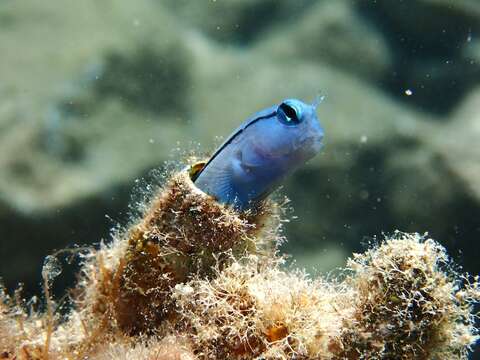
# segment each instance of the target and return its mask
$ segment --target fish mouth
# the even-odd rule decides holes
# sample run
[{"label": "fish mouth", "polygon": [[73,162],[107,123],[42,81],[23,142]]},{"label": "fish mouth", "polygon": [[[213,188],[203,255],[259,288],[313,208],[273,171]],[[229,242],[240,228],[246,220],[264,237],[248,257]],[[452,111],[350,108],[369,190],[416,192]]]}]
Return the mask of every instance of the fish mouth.
[{"label": "fish mouth", "polygon": [[323,146],[323,135],[314,134],[316,135],[306,136],[300,139],[299,140],[296,144],[297,151],[304,152],[315,154],[319,152]]}]

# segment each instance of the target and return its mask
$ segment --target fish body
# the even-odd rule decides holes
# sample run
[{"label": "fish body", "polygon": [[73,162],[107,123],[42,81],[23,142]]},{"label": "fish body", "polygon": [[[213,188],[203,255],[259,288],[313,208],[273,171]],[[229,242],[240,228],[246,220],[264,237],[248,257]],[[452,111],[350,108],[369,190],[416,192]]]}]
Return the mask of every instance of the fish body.
[{"label": "fish body", "polygon": [[216,151],[198,174],[194,180],[196,186],[204,192],[213,196],[220,202],[231,205],[235,208],[242,211],[252,207],[271,193],[279,184],[283,178],[317,154],[321,150],[324,133],[316,114],[316,104],[310,105],[296,99],[288,99],[277,105],[260,111],[240,125]]}]

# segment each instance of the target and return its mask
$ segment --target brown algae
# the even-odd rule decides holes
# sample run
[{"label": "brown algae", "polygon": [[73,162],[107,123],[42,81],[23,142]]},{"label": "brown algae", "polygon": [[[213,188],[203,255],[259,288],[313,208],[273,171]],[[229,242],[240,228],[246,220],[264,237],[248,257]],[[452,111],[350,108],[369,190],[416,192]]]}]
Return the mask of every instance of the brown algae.
[{"label": "brown algae", "polygon": [[425,236],[397,232],[363,254],[356,254],[348,261],[343,280],[310,279],[304,272],[286,270],[276,250],[281,239],[280,207],[271,200],[255,212],[241,214],[217,202],[193,186],[188,170],[175,173],[153,197],[140,218],[127,229],[113,236],[111,242],[90,251],[84,256],[78,284],[71,294],[74,305],[67,315],[62,317],[55,312],[55,302],[47,296],[47,311],[40,312],[28,307],[19,295],[9,296],[2,291],[0,306],[0,358],[10,359],[339,359],[467,359],[470,348],[478,339],[473,306],[480,300],[479,280],[454,271],[444,248]]}]

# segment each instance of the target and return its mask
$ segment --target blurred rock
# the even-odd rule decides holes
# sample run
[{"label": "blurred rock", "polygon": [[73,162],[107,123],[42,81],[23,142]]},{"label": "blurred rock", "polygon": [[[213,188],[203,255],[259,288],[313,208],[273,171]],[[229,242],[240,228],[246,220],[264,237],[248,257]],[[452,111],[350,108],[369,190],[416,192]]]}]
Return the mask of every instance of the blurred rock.
[{"label": "blurred rock", "polygon": [[169,44],[167,48],[163,48],[150,44],[142,44],[140,48],[131,50],[127,52],[123,50],[111,53],[106,56],[101,73],[94,85],[94,101],[102,101],[102,97],[118,97],[135,107],[156,113],[169,115],[185,116],[189,105],[190,68],[189,55],[181,44]]},{"label": "blurred rock", "polygon": [[277,59],[301,58],[310,61],[326,62],[334,66],[360,76],[370,81],[382,79],[391,68],[393,59],[388,46],[381,33],[377,32],[371,25],[356,13],[352,2],[339,0],[334,2],[322,1],[313,6],[297,20],[286,24],[279,29],[273,28],[265,41],[261,44],[266,54]]},{"label": "blurred rock", "polygon": [[480,162],[480,87],[476,87],[467,97],[452,116],[451,122],[441,129],[438,135],[435,139],[435,145],[451,171],[457,176],[469,194],[476,202],[480,203]]},{"label": "blurred rock", "polygon": [[283,0],[231,0],[227,1],[207,0],[192,1],[184,0],[169,0],[164,3],[186,23],[201,31],[209,37],[218,41],[236,45],[249,43],[255,40],[264,32],[274,26],[282,27],[296,22],[297,18],[307,10],[315,2],[311,0],[299,0],[295,1]]},{"label": "blurred rock", "polygon": [[454,186],[450,190],[451,208],[443,209],[445,214],[451,215],[445,218],[445,223],[456,229],[452,237],[462,256],[462,264],[473,272],[479,272],[478,254],[480,253],[480,245],[477,240],[480,236],[480,150],[480,87],[476,87],[466,98],[451,116],[451,121],[439,129],[436,135],[430,139],[434,146],[439,158],[445,166],[446,176],[442,178],[442,182],[455,181]]},{"label": "blurred rock", "polygon": [[[39,279],[41,259],[55,248],[59,249],[76,244],[97,242],[108,236],[109,228],[116,222],[104,218],[107,213],[117,220],[127,221],[128,203],[135,178],[162,164],[176,146],[176,140],[191,139],[185,127],[191,86],[190,55],[181,42],[181,34],[160,6],[146,0],[134,4],[124,1],[111,6],[93,1],[87,1],[64,8],[56,1],[46,5],[4,4],[3,12],[12,15],[12,23],[0,36],[0,41],[6,50],[2,60],[3,71],[0,113],[0,202],[1,254],[18,254],[0,263],[0,272],[9,288],[19,281],[26,282],[30,290]],[[20,36],[22,40],[22,51],[17,51]],[[35,25],[28,19],[35,17]],[[16,11],[8,12],[10,7]]]}]

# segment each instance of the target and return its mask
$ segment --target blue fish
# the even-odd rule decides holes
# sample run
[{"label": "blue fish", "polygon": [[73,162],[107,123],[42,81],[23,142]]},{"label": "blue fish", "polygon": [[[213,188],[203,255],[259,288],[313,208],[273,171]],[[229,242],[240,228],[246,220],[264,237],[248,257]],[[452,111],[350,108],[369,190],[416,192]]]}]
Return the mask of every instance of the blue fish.
[{"label": "blue fish", "polygon": [[321,150],[324,133],[316,114],[316,108],[320,100],[311,105],[296,99],[288,99],[275,106],[262,110],[247,120],[237,129],[230,136],[215,152],[201,170],[193,177],[195,185],[204,192],[216,198],[219,202],[231,205],[236,209],[242,211],[253,207],[268,196],[280,183],[282,179],[316,155]]}]

